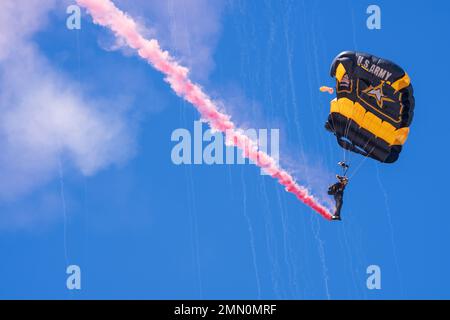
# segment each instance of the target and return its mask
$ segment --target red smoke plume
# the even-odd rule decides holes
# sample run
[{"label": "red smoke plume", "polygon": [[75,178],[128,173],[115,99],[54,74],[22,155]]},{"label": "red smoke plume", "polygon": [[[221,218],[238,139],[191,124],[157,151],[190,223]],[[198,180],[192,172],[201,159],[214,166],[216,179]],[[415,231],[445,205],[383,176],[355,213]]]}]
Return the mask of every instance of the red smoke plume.
[{"label": "red smoke plume", "polygon": [[140,57],[144,59],[156,69],[166,76],[166,80],[176,94],[192,104],[199,112],[202,118],[208,122],[212,129],[224,133],[228,144],[234,145],[243,151],[243,155],[251,160],[258,166],[262,168],[285,187],[286,191],[292,193],[300,200],[327,219],[331,219],[331,214],[328,208],[319,203],[316,198],[309,194],[306,188],[296,183],[289,173],[278,166],[277,162],[266,153],[259,150],[257,144],[235,127],[229,116],[219,111],[214,102],[205,94],[200,86],[192,82],[188,76],[188,69],[180,65],[172,58],[168,52],[161,49],[157,40],[147,40],[139,33],[136,23],[109,0],[76,0],[79,5],[86,8],[93,18],[94,22],[102,26],[110,28],[116,36],[125,40],[128,46],[136,50]]}]

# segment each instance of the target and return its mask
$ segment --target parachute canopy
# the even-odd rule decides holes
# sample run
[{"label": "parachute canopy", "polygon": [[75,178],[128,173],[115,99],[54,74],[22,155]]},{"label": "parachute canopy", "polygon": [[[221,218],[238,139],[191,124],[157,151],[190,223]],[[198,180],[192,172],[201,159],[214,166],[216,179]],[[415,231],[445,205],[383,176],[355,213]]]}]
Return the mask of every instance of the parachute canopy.
[{"label": "parachute canopy", "polygon": [[325,126],[327,130],[335,134],[339,145],[346,149],[372,158],[385,163],[392,163],[397,160],[409,133],[409,127],[412,121],[415,102],[413,95],[413,90],[410,79],[406,72],[397,65],[389,61],[369,54],[348,51],[340,54],[333,60],[330,73],[332,77],[336,78],[336,98],[331,101],[330,115]]}]

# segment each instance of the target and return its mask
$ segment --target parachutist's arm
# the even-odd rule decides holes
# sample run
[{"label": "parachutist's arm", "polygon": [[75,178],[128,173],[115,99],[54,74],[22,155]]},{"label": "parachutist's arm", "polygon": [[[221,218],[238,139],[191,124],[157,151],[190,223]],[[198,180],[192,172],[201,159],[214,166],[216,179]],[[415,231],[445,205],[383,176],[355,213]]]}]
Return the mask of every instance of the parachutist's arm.
[{"label": "parachutist's arm", "polygon": [[339,186],[338,187],[339,183],[337,183],[332,185],[331,185],[328,190],[328,194],[331,195],[335,195],[337,193]]}]

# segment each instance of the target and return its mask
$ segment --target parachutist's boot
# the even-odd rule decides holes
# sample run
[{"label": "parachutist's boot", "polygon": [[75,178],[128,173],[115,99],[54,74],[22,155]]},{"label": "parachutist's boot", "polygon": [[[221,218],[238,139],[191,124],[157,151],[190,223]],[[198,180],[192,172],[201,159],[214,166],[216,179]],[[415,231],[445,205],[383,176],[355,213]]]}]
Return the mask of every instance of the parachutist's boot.
[{"label": "parachutist's boot", "polygon": [[340,216],[341,215],[333,215],[331,218],[331,220],[336,221],[341,221],[342,220]]}]

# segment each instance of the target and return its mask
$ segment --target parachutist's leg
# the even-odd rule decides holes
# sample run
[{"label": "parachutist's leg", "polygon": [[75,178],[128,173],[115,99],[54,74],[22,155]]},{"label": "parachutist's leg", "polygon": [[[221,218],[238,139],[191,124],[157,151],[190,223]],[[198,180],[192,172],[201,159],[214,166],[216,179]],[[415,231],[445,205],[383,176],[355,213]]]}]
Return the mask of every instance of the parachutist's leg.
[{"label": "parachutist's leg", "polygon": [[342,209],[343,202],[342,198],[337,198],[336,201],[336,209],[334,214],[335,216],[340,217],[341,213],[341,209]]}]

